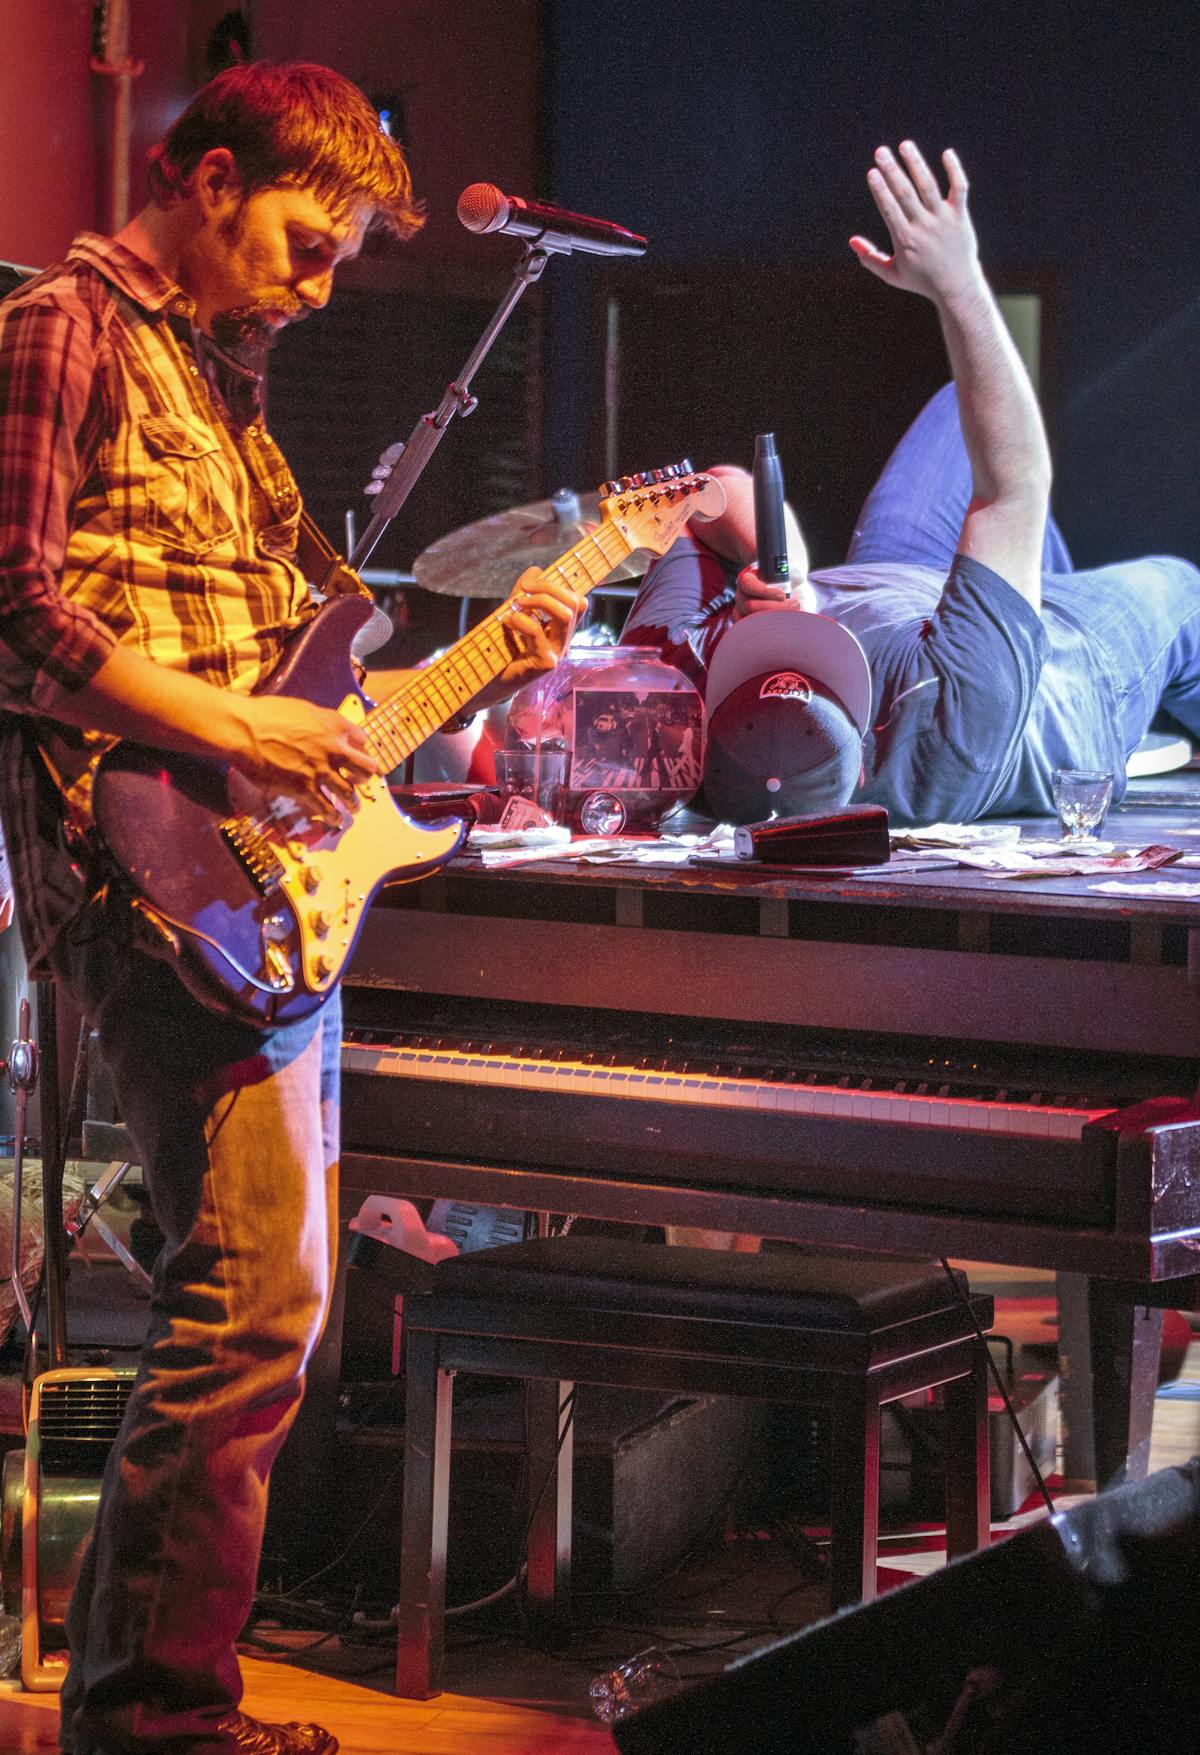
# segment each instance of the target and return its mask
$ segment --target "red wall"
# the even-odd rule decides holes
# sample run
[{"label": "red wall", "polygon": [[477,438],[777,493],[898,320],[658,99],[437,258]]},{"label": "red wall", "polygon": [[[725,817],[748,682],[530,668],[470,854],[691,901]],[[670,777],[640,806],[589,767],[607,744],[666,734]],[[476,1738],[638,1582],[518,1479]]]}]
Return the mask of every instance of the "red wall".
[{"label": "red wall", "polygon": [[93,222],[95,179],[90,75],[87,63],[92,8],[88,0],[57,0],[53,6],[34,0],[11,0],[4,8],[4,51],[0,58],[0,257],[37,266],[58,258],[74,231]]}]

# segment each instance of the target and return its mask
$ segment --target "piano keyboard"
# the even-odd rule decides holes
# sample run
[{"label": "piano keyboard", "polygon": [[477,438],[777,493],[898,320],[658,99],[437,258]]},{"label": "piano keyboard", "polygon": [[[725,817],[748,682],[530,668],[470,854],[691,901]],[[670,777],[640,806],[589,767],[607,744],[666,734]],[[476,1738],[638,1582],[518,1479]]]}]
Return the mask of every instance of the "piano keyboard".
[{"label": "piano keyboard", "polygon": [[597,1051],[581,1057],[540,1045],[460,1044],[450,1040],[353,1027],[345,1034],[341,1057],[343,1072],[409,1080],[428,1080],[528,1092],[547,1092],[705,1107],[965,1131],[1010,1137],[1077,1141],[1085,1124],[1112,1112],[1113,1102],[1090,1104],[1079,1097],[1028,1088],[993,1087],[983,1092],[957,1090],[932,1073],[924,1078],[848,1075],[831,1078],[821,1072],[736,1067],[680,1068],[661,1062],[623,1065],[621,1057]]}]

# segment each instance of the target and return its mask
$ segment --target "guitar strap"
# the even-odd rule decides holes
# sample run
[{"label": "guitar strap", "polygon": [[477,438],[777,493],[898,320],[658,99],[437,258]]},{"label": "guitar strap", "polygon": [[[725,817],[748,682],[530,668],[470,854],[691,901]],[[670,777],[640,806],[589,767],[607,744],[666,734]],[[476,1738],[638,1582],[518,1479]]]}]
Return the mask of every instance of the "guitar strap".
[{"label": "guitar strap", "polygon": [[355,595],[371,598],[373,593],[341,555],[334,551],[306,511],[302,510],[297,533],[296,563],[320,597]]}]

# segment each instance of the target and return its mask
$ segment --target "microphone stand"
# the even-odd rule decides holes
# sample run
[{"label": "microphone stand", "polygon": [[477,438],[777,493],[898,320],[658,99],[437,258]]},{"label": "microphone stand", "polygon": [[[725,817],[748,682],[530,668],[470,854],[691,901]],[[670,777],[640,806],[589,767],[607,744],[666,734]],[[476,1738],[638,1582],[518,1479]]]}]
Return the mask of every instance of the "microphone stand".
[{"label": "microphone stand", "polygon": [[539,279],[549,259],[551,250],[535,243],[524,249],[510,285],[457,379],[448,386],[436,410],[421,416],[379,493],[375,512],[348,559],[353,570],[360,571],[393,518],[405,502],[430,459],[455,414],[470,415],[479,400],[470,393],[470,382],[527,286]]},{"label": "microphone stand", "polygon": [[59,1113],[56,991],[51,980],[36,983],[37,1022],[36,1035],[30,1034],[30,1000],[21,999],[17,1037],[1,1067],[16,1098],[13,1207],[11,1245],[11,1280],[17,1304],[28,1333],[35,1374],[37,1345],[33,1315],[20,1278],[21,1213],[27,1104],[41,1077],[41,1092],[43,1213],[48,1356],[50,1369],[61,1369],[67,1362],[66,1297],[66,1240],[63,1222],[63,1182],[66,1156]]}]

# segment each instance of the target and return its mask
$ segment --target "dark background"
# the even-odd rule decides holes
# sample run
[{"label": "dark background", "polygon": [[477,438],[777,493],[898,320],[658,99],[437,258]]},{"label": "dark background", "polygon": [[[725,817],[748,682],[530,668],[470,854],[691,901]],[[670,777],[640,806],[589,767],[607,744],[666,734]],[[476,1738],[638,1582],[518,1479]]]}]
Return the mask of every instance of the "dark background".
[{"label": "dark background", "polygon": [[[884,240],[864,179],[875,146],[911,134],[931,155],[953,143],[967,165],[984,259],[998,287],[1039,289],[1045,312],[1042,390],[1057,465],[1056,508],[1080,563],[1160,549],[1200,560],[1196,458],[1200,248],[1195,221],[1199,0],[1163,0],[1141,8],[1111,0],[686,0],[244,0],[256,55],[326,60],[400,115],[430,222],[412,245],[344,270],[330,310],[287,337],[277,356],[271,416],[327,533],[340,542],[345,509],[370,512],[360,493],[376,453],[435,405],[506,284],[518,248],[509,240],[469,236],[454,220],[457,192],[477,179],[619,221],[649,236],[650,254],[613,276],[596,258],[555,261],[476,380],[480,412],[455,425],[389,536],[379,564],[406,566],[430,540],[477,517],[566,486],[593,488],[606,469],[603,335],[609,296],[621,313],[616,466],[635,471],[687,451],[700,463],[749,457],[755,429],[779,431],[790,492],[813,532],[818,559],[836,558],[858,499],[907,420],[945,372],[935,324],[924,302],[882,289],[851,261],[845,240],[858,229]],[[0,258],[42,266],[62,254],[75,230],[106,224],[108,87],[90,71],[92,0],[7,0],[0,72]],[[232,0],[131,0],[131,50],[146,66],[133,88],[132,185],[141,201],[143,155],[210,71],[210,47]],[[437,607],[413,597],[413,620],[438,633]]]},{"label": "dark background", "polygon": [[[1143,8],[1101,0],[1089,4],[762,0],[742,7],[706,0],[673,6],[623,6],[612,0],[558,0],[546,9],[548,82],[543,115],[549,193],[565,206],[617,219],[651,239],[647,264],[846,264],[851,232],[886,239],[863,180],[875,145],[912,135],[929,155],[953,144],[966,164],[984,261],[999,282],[1050,270],[1060,290],[1045,389],[1057,462],[1056,509],[1080,565],[1151,550],[1200,557],[1197,389],[1200,378],[1200,236],[1196,212],[1200,7],[1178,0]],[[592,459],[575,412],[596,396],[586,354],[586,264],[556,264],[546,430],[547,478],[585,476]],[[854,434],[883,462],[872,395],[891,408],[894,386],[876,377],[855,389],[860,401],[793,407],[789,378],[780,374],[775,425]],[[904,296],[883,290],[856,332],[875,369],[882,348],[870,328],[895,326],[894,377],[906,381],[909,323]],[[820,473],[818,443],[789,469],[789,490],[800,507],[833,487]],[[759,336],[748,321],[743,339],[748,374],[760,371]],[[808,320],[799,313],[797,345],[803,346]]]}]

